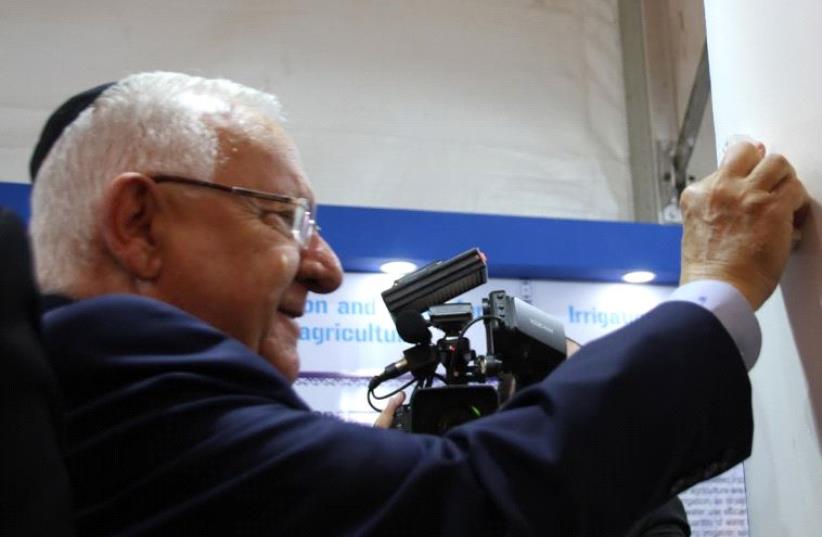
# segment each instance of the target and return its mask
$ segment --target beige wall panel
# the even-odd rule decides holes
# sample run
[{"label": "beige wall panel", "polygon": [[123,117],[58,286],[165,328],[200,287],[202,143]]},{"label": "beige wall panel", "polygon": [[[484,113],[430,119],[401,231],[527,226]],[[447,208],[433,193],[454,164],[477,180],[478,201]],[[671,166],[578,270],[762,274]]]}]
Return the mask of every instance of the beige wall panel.
[{"label": "beige wall panel", "polygon": [[585,218],[631,219],[632,209],[616,0],[415,0],[239,0],[228,2],[198,0],[133,2],[88,0],[74,2],[1,0],[0,9],[0,63],[4,78],[0,90],[0,181],[25,180],[28,155],[44,119],[57,104],[76,91],[140,70],[166,69],[225,76],[280,95],[321,203]]}]

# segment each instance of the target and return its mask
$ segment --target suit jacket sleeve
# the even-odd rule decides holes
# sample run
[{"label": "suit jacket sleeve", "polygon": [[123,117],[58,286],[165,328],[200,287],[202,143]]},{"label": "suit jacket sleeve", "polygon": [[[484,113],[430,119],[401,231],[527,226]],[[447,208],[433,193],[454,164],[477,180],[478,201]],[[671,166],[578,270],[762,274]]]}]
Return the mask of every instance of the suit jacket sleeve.
[{"label": "suit jacket sleeve", "polygon": [[[712,477],[749,455],[752,432],[750,384],[735,344],[712,314],[694,304],[669,302],[615,333],[587,345],[542,382],[519,392],[502,411],[453,429],[444,437],[413,435],[348,424],[310,412],[287,388],[237,391],[233,386],[249,375],[227,378],[221,366],[206,374],[200,365],[196,373],[163,376],[162,382],[136,382],[100,407],[110,425],[101,424],[99,415],[82,435],[84,415],[75,415],[73,469],[104,476],[78,493],[78,502],[87,506],[79,520],[87,533],[125,531],[183,535],[533,535],[619,537],[643,514],[697,481]],[[131,355],[124,361],[144,371],[150,366]],[[112,418],[113,406],[122,405],[128,421]],[[227,352],[224,341],[206,352],[214,355]]]}]

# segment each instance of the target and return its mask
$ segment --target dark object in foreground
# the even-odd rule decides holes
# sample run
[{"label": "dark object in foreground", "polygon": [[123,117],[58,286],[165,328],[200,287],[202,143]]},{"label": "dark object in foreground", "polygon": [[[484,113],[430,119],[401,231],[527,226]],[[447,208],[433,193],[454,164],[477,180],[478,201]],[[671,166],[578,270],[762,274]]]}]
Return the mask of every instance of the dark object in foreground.
[{"label": "dark object in foreground", "polygon": [[2,445],[0,463],[0,536],[55,537],[73,535],[70,487],[61,449],[62,418],[55,375],[45,357],[40,342],[39,298],[33,278],[30,254],[24,224],[14,215],[0,208],[0,259],[2,263],[0,274],[0,409],[0,436]]},{"label": "dark object in foreground", "polygon": [[691,533],[687,515],[681,501],[676,496],[671,499],[638,521],[624,537],[690,537]]}]

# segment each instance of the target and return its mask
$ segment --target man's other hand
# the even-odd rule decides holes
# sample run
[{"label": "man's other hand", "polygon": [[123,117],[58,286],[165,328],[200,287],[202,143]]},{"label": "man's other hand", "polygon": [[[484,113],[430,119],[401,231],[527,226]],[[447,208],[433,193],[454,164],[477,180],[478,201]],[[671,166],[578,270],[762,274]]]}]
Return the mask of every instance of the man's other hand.
[{"label": "man's other hand", "polygon": [[574,340],[566,337],[566,358],[570,358],[574,354],[581,348],[580,344]]},{"label": "man's other hand", "polygon": [[741,142],[730,146],[722,163],[716,172],[699,182],[692,184],[683,192],[680,203],[683,217],[683,226],[681,284],[704,279],[720,280],[732,284],[744,295],[754,309],[758,309],[773,292],[784,269],[792,244],[792,234],[795,226],[799,224],[808,204],[808,196],[793,167],[783,156],[776,154],[765,155],[764,145]]},{"label": "man's other hand", "polygon": [[396,409],[405,401],[405,392],[400,392],[390,398],[386,406],[380,414],[374,424],[374,427],[387,429],[391,426]]}]

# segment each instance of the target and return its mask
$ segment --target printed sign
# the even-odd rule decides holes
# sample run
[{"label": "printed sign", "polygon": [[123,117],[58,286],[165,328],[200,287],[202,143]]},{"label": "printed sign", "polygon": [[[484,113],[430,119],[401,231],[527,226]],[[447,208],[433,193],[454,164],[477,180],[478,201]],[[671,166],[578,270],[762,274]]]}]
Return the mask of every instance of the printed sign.
[{"label": "printed sign", "polygon": [[[300,320],[301,326],[299,348],[303,372],[333,372],[359,376],[373,376],[388,364],[399,359],[409,345],[400,338],[380,295],[393,284],[394,277],[378,274],[348,274],[342,287],[331,295],[311,295],[306,304],[305,314]],[[458,297],[454,301],[472,303],[476,317],[482,313],[482,301],[491,291],[502,290],[527,302],[563,321],[568,336],[583,343],[600,336],[633,320],[666,298],[672,290],[668,287],[621,284],[565,282],[527,281],[512,279],[492,279],[487,283]],[[484,329],[480,322],[466,333],[476,352],[485,352]]]}]

